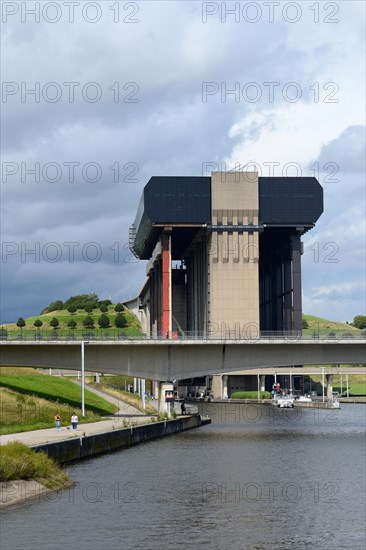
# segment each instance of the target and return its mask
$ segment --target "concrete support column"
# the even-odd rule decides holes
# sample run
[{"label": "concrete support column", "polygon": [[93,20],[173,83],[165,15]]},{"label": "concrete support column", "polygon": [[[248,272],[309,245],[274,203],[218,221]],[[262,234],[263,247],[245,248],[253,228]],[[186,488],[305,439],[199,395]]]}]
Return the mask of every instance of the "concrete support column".
[{"label": "concrete support column", "polygon": [[141,379],[141,395],[143,406],[144,411],[146,407],[145,390],[145,379]]},{"label": "concrete support column", "polygon": [[136,393],[137,391],[137,379],[135,376],[133,384],[133,392]]},{"label": "concrete support column", "polygon": [[170,233],[164,232],[161,237],[162,249],[162,301],[162,315],[161,324],[162,336],[170,337],[172,326],[172,286],[171,263],[171,237]]},{"label": "concrete support column", "polygon": [[292,331],[292,295],[291,272],[291,262],[287,257],[284,263],[283,267],[284,287],[284,302],[283,306],[284,312],[284,331]]},{"label": "concrete support column", "polygon": [[223,375],[222,378],[222,397],[223,399],[227,399],[228,397],[228,390],[227,385],[228,381],[228,377],[227,375]]},{"label": "concrete support column", "polygon": [[327,389],[327,398],[330,399],[332,398],[333,394],[333,374],[328,374],[326,375]]},{"label": "concrete support column", "polygon": [[260,375],[260,390],[261,392],[265,391],[265,375]]},{"label": "concrete support column", "polygon": [[159,382],[155,380],[153,380],[152,383],[152,394],[155,399],[159,399]]},{"label": "concrete support column", "polygon": [[297,233],[292,236],[292,265],[293,299],[293,328],[301,334],[302,328],[302,307],[301,284],[301,244],[300,235],[301,234]]}]

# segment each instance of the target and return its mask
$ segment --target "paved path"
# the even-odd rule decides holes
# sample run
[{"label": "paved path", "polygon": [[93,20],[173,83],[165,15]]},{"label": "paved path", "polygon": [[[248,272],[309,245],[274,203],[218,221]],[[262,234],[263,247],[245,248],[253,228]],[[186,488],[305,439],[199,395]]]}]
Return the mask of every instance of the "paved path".
[{"label": "paved path", "polygon": [[[93,386],[85,384],[85,388],[106,400],[118,406],[119,410],[113,415],[114,417],[118,416],[129,417],[136,417],[145,416],[142,412],[132,405],[123,400]],[[74,382],[80,386],[82,381],[74,380]]]},{"label": "paved path", "polygon": [[70,426],[66,427],[61,427],[59,431],[54,428],[4,435],[0,436],[0,444],[5,444],[11,441],[19,441],[30,446],[49,442],[60,441],[77,437],[86,436],[122,428],[133,425],[150,422],[150,415],[145,415],[129,404],[113,396],[91,386],[85,385],[89,390],[101,396],[107,400],[117,405],[119,409],[114,415],[103,421],[83,424],[79,424],[78,429],[74,431]]}]

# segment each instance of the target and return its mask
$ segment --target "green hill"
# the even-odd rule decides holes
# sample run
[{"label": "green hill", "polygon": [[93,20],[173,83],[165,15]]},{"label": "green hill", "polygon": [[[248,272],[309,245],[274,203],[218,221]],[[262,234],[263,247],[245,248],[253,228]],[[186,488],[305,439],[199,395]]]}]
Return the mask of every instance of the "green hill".
[{"label": "green hill", "polygon": [[[1,329],[7,329],[9,338],[21,333],[25,336],[33,336],[39,331],[34,325],[35,320],[43,321],[42,327],[39,329],[40,334],[51,333],[56,334],[61,337],[73,334],[77,337],[81,336],[86,333],[90,334],[101,335],[108,333],[129,336],[142,336],[140,324],[134,313],[124,307],[122,314],[123,314],[125,322],[123,328],[117,328],[115,325],[115,320],[118,313],[114,309],[116,304],[112,304],[107,307],[105,314],[109,317],[110,323],[110,327],[101,330],[98,324],[98,320],[103,313],[100,308],[96,308],[89,314],[84,309],[79,309],[73,314],[69,313],[66,309],[56,310],[49,313],[45,313],[35,316],[29,317],[24,319],[25,325],[22,330],[14,323],[2,325]],[[94,322],[94,329],[84,327],[83,322],[87,316],[92,317]],[[59,322],[59,326],[55,331],[50,322],[55,316]],[[70,329],[67,324],[71,321],[75,321],[76,325],[76,329]]]},{"label": "green hill", "polygon": [[308,324],[308,328],[303,330],[303,334],[307,336],[315,334],[315,335],[324,336],[332,334],[342,333],[342,335],[348,335],[355,336],[360,335],[361,331],[355,327],[349,324],[340,322],[334,322],[320,317],[309,315],[303,315],[303,320],[306,320]]}]

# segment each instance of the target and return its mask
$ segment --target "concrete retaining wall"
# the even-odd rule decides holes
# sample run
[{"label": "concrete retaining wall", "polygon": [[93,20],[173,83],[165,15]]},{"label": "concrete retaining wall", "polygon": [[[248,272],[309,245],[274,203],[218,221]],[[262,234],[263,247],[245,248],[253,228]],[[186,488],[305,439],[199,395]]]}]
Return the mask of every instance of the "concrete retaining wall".
[{"label": "concrete retaining wall", "polygon": [[186,430],[195,428],[212,422],[210,419],[202,419],[200,415],[193,415],[174,420],[170,420],[116,430],[88,436],[56,442],[38,445],[31,447],[38,452],[42,451],[46,454],[60,464],[84,459],[108,452],[128,447],[162,437],[175,434]]}]

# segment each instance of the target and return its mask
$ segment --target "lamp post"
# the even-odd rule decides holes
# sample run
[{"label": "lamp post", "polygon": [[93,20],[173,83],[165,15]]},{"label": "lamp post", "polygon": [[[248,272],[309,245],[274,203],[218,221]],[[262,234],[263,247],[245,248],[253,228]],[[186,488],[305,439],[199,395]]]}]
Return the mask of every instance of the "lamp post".
[{"label": "lamp post", "polygon": [[290,385],[289,392],[292,397],[293,392],[292,381],[292,371],[290,371],[289,374],[289,381]]},{"label": "lamp post", "polygon": [[85,363],[85,358],[84,347],[85,343],[82,339],[81,344],[81,406],[82,416],[85,417]]}]

